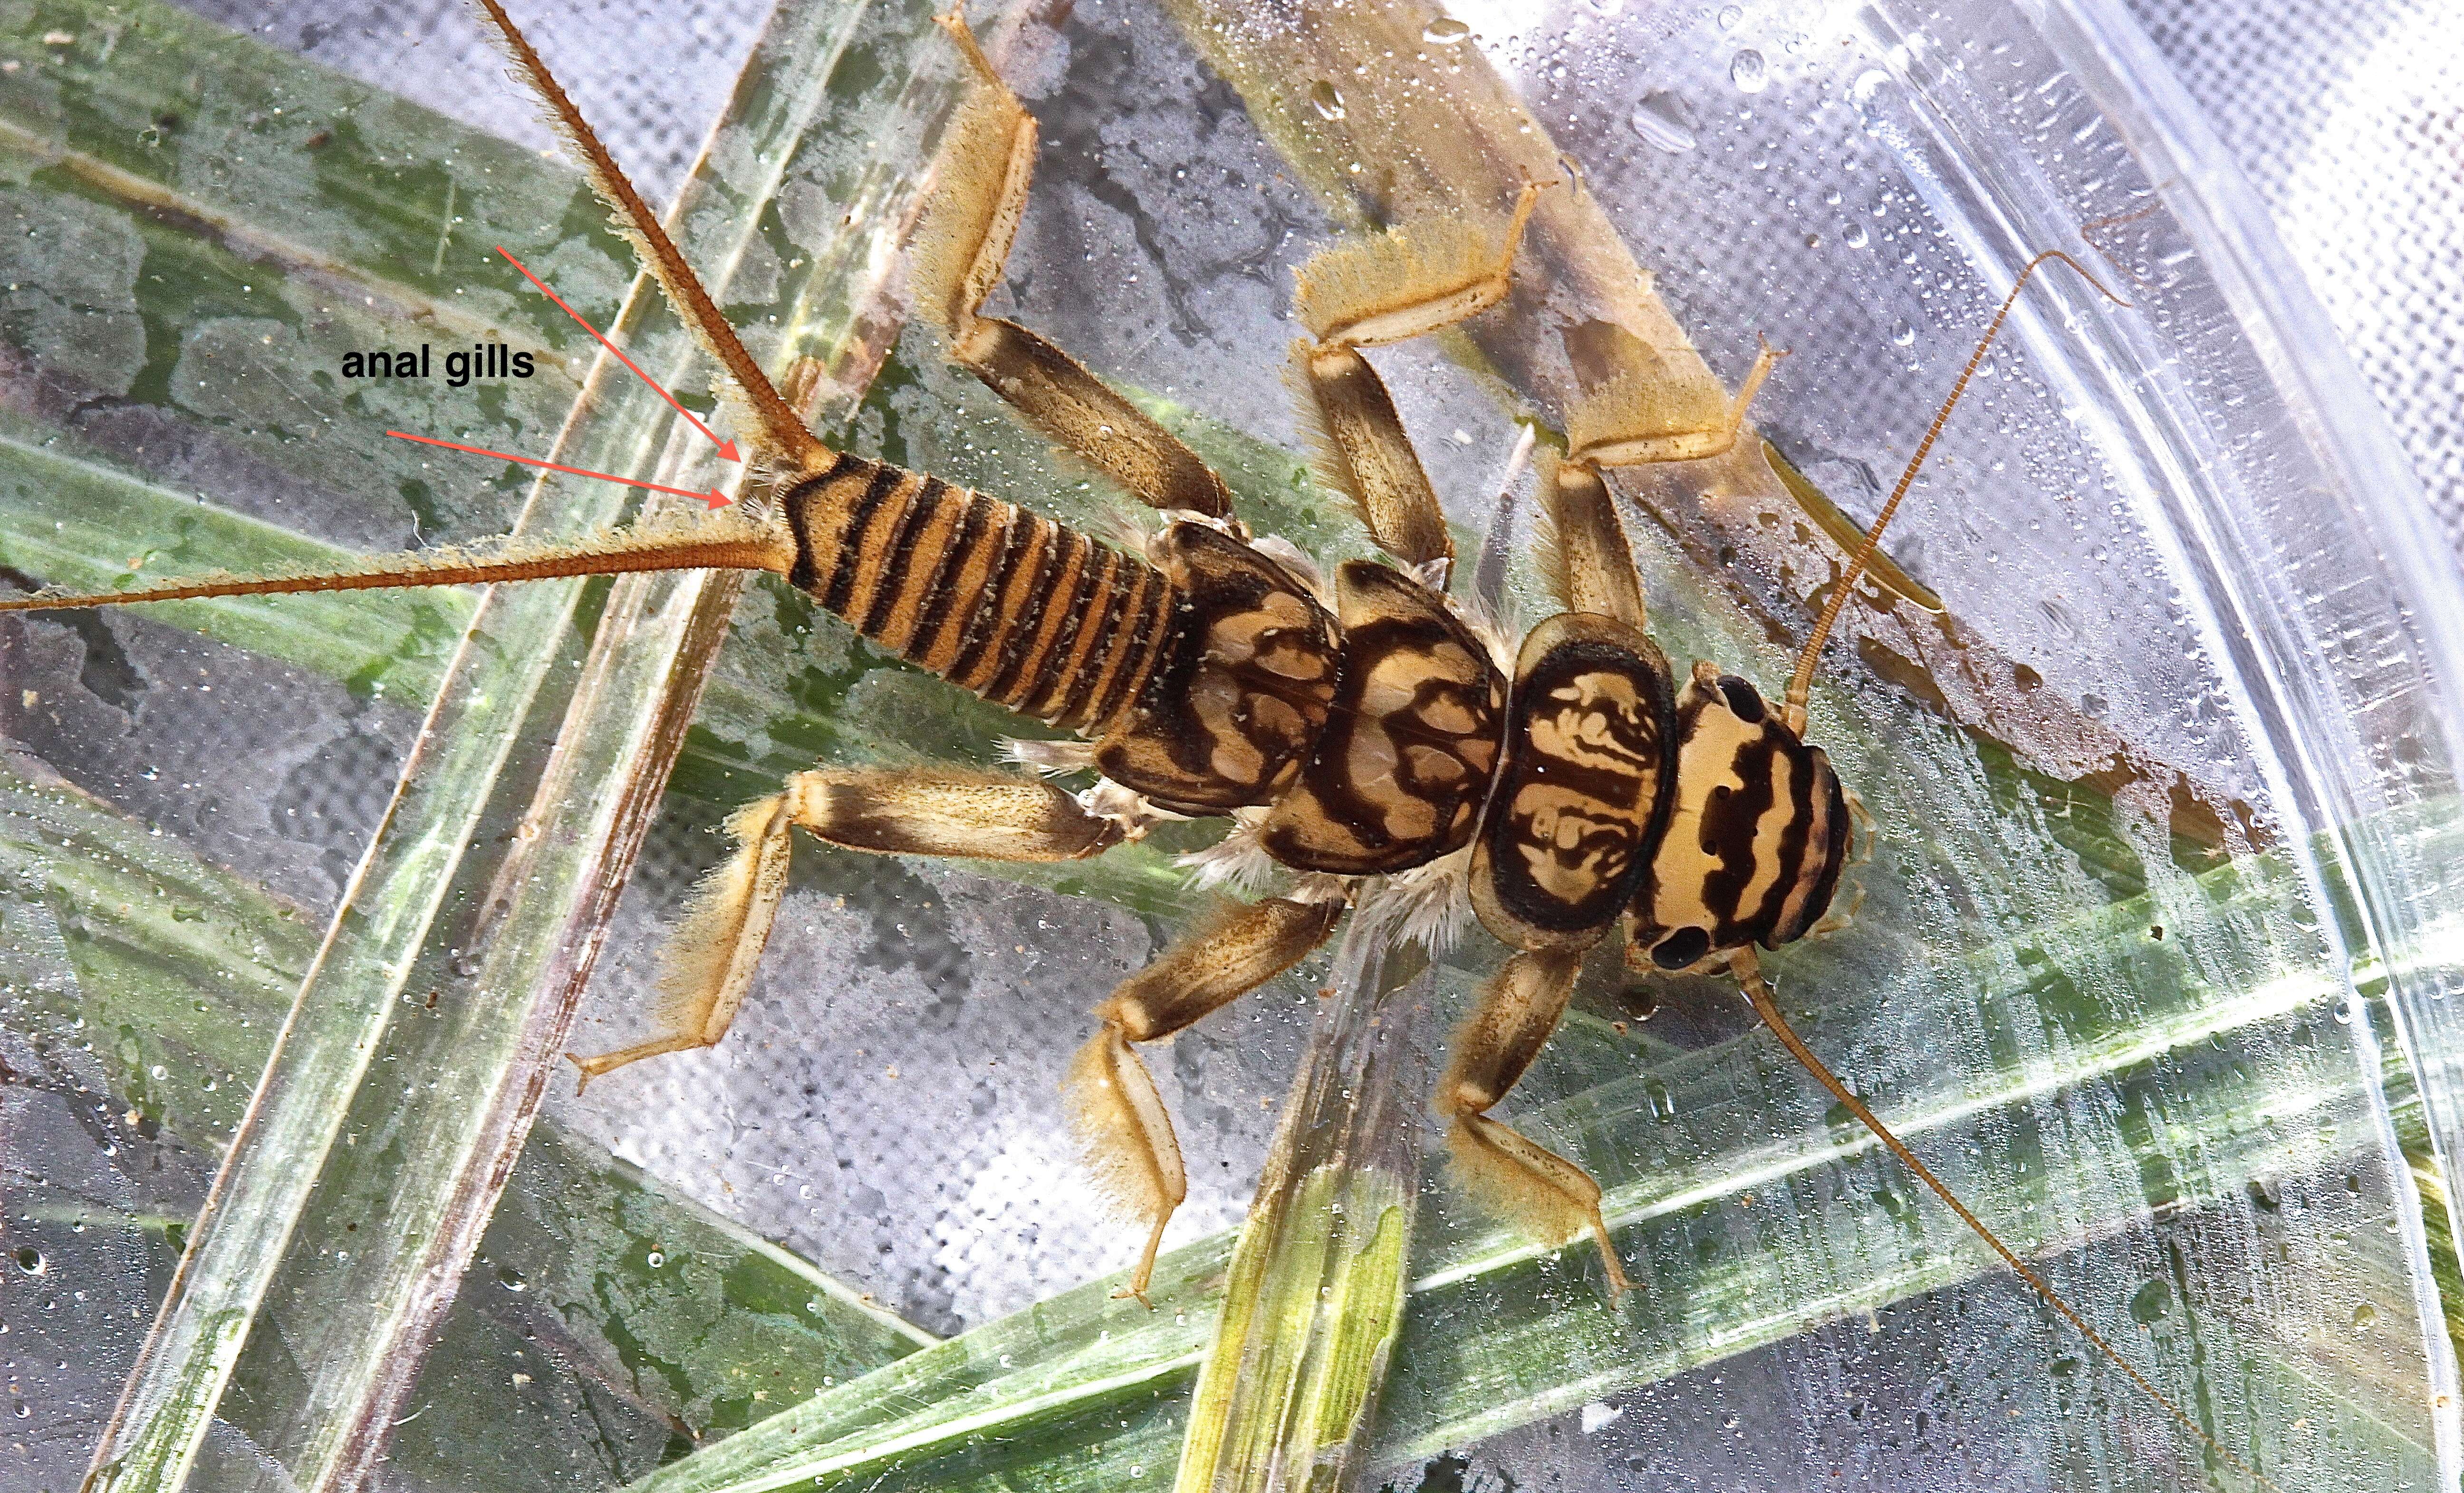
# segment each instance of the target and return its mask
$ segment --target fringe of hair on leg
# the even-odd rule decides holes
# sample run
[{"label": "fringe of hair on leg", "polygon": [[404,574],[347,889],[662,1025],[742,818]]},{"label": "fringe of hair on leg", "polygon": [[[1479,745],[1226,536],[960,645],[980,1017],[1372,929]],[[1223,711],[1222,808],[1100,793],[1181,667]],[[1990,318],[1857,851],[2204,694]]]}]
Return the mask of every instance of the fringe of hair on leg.
[{"label": "fringe of hair on leg", "polygon": [[1296,310],[1303,323],[1321,342],[1364,320],[1458,293],[1496,276],[1505,245],[1500,226],[1449,219],[1426,219],[1391,229],[1382,233],[1344,240],[1320,251],[1296,270]]},{"label": "fringe of hair on leg", "polygon": [[739,843],[737,851],[696,883],[665,947],[658,984],[661,1021],[678,1029],[695,1029],[715,1042],[740,1004],[767,942],[772,917],[784,888],[790,844],[785,823],[786,796],[779,795],[745,805],[729,818],[727,829]]}]

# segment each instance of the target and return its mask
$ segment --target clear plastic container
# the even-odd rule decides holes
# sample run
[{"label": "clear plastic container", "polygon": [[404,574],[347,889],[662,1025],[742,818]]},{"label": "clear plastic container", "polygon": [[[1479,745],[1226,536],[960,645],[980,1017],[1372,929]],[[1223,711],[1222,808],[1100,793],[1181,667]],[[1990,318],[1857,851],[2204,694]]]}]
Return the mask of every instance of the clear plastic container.
[{"label": "clear plastic container", "polygon": [[[1444,205],[1493,211],[1535,139],[1564,170],[1507,305],[1455,337],[1377,355],[1455,519],[1484,532],[1517,429],[1639,349],[1740,378],[1763,336],[1788,352],[1752,420],[1839,509],[1869,517],[2023,262],[2062,248],[2129,305],[2057,265],[2028,288],[1885,546],[1947,608],[1852,604],[1814,697],[1812,729],[1877,821],[1853,925],[1767,960],[1807,1040],[2209,1438],[2285,1488],[2454,1485],[2454,1062],[2457,582],[2377,413],[2225,159],[2119,9],[2095,2],[1218,11],[1109,0],[975,18],[1045,129],[1037,189],[1001,304],[1108,375],[1173,405],[1250,503],[1322,555],[1358,553],[1357,527],[1310,482],[1283,375],[1292,269],[1331,233]],[[1321,1008],[1322,959],[1185,1034],[1153,1061],[1193,1166],[1153,1312],[1108,1295],[1137,1248],[1078,1170],[1055,1088],[1096,999],[1195,911],[1174,838],[1036,881],[798,847],[798,871],[755,995],[725,1043],[573,1088],[558,1052],[620,1046],[643,1026],[661,939],[726,810],[810,762],[989,757],[1002,722],[876,654],[781,587],[679,581],[469,598],[0,623],[0,722],[11,739],[0,859],[11,1289],[0,1297],[31,1487],[74,1483],[133,1368],[105,1486],[186,1476],[187,1487],[1125,1487],[1170,1479],[1231,1247]],[[543,451],[584,389],[563,459],[690,487],[715,470],[693,437],[490,253],[501,242],[605,326],[630,273],[567,169],[166,11],[39,6],[0,60],[13,211],[0,562],[46,581],[267,561],[605,518],[621,499],[397,449],[388,425]],[[1824,1097],[1717,980],[1631,980],[1605,949],[1507,1114],[1594,1170],[1639,1292],[1613,1306],[1586,1249],[1538,1250],[1458,1193],[1414,1104],[1397,1143],[1424,1156],[1399,1332],[1362,1457],[1373,1487],[2250,1486],[2086,1345]],[[824,420],[847,443],[1093,525],[1112,503],[900,321],[895,252],[954,75],[924,6],[848,11],[790,1],[772,20],[690,187],[687,244],[764,354],[825,360]],[[1838,549],[1755,448],[1620,481],[1661,640],[1776,689],[1838,565]],[[495,337],[554,354],[549,377],[498,392],[336,379],[343,348]],[[1418,995],[1412,1058],[1375,1071],[1416,1088],[1495,948],[1475,930]],[[648,367],[708,407],[673,326],[638,300],[623,320]],[[633,22],[541,29],[557,49],[634,57]]]}]

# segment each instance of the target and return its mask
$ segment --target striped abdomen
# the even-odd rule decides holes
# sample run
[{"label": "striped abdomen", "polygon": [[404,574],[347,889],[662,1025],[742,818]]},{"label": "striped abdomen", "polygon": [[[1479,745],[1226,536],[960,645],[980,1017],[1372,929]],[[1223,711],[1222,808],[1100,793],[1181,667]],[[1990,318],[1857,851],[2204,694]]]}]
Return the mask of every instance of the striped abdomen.
[{"label": "striped abdomen", "polygon": [[1033,513],[899,468],[840,454],[830,468],[791,487],[781,501],[799,549],[790,581],[882,647],[998,704],[1054,726],[1097,735],[1135,701],[1174,631],[1177,590],[1157,569]]}]

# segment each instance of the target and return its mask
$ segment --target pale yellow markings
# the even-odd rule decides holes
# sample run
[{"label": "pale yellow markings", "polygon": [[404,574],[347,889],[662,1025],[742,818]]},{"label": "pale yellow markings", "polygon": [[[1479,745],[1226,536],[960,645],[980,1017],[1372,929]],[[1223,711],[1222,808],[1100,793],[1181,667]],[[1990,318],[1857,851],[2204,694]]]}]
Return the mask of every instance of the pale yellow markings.
[{"label": "pale yellow markings", "polygon": [[[1518,792],[1511,812],[1519,827],[1516,848],[1526,861],[1531,880],[1560,901],[1572,903],[1587,899],[1598,887],[1619,875],[1631,845],[1633,826],[1622,820],[1600,818],[1598,802],[1587,795],[1544,784],[1531,784]],[[1604,843],[1570,865],[1562,856],[1576,849],[1595,831],[1604,827],[1615,831]]]},{"label": "pale yellow markings", "polygon": [[1665,930],[1692,926],[1710,933],[1719,928],[1724,918],[1705,904],[1701,894],[1707,878],[1721,867],[1703,846],[1703,815],[1715,789],[1742,790],[1744,784],[1734,772],[1739,750],[1762,729],[1737,718],[1718,694],[1689,681],[1686,690],[1710,694],[1708,704],[1693,715],[1694,728],[1680,746],[1677,785],[1671,819],[1655,861],[1656,889],[1652,911],[1653,920]]},{"label": "pale yellow markings", "polygon": [[1636,753],[1611,730],[1609,716],[1603,712],[1568,709],[1546,714],[1535,714],[1528,725],[1528,736],[1532,751],[1563,763],[1594,767],[1636,779],[1650,771],[1651,760]]},{"label": "pale yellow markings", "polygon": [[1562,707],[1552,714],[1535,714],[1528,728],[1533,750],[1567,762],[1594,766],[1633,776],[1647,774],[1656,763],[1618,737],[1611,728],[1612,714],[1638,725],[1648,717],[1632,680],[1614,672],[1584,673],[1552,690],[1547,698]]},{"label": "pale yellow markings", "polygon": [[1364,715],[1379,717],[1401,713],[1412,704],[1418,687],[1427,676],[1419,660],[1409,654],[1390,654],[1376,661],[1363,686],[1357,709]]},{"label": "pale yellow markings", "polygon": [[1306,602],[1287,592],[1271,592],[1255,607],[1220,617],[1210,625],[1206,637],[1209,657],[1227,666],[1250,665],[1279,676],[1303,683],[1329,679],[1333,664],[1320,644],[1316,620]]},{"label": "pale yellow markings", "polygon": [[1771,782],[1774,799],[1756,825],[1752,845],[1754,868],[1741,895],[1735,915],[1740,922],[1750,922],[1780,877],[1782,859],[1780,851],[1782,837],[1793,818],[1793,763],[1789,754],[1777,753],[1771,757]]},{"label": "pale yellow markings", "polygon": [[1221,670],[1203,670],[1193,682],[1187,701],[1189,712],[1209,737],[1208,770],[1215,777],[1228,783],[1254,784],[1263,779],[1266,762],[1264,754],[1250,739],[1246,723],[1242,718],[1245,695],[1234,679]]},{"label": "pale yellow markings", "polygon": [[[1384,830],[1392,840],[1419,840],[1429,838],[1437,828],[1435,806],[1402,786],[1396,777],[1399,764],[1395,743],[1382,728],[1365,727],[1355,734],[1347,764],[1354,789],[1379,806]],[[1414,750],[1416,762],[1419,755],[1444,756],[1421,747]]]}]

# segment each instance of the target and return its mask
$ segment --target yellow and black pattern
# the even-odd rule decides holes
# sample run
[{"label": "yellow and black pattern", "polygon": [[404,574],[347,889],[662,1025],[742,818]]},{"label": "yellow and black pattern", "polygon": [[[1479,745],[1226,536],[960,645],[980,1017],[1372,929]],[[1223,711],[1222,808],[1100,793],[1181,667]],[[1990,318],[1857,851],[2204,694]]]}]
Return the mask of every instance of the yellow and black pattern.
[{"label": "yellow and black pattern", "polygon": [[1096,765],[1108,778],[1176,812],[1204,814],[1270,802],[1292,784],[1324,726],[1336,688],[1340,645],[1337,626],[1301,582],[1269,557],[1204,523],[1181,522],[1165,533],[1160,563],[1178,600],[1177,637],[1151,670],[1131,713],[1097,745]]},{"label": "yellow and black pattern", "polygon": [[1121,716],[1146,685],[1174,631],[1176,588],[1156,568],[1025,510],[898,468],[842,454],[825,471],[795,485],[781,500],[799,549],[789,580],[881,646],[997,703],[1058,727],[1098,734]]},{"label": "yellow and black pattern", "polygon": [[1667,828],[1636,896],[1629,926],[1629,959],[1668,970],[1684,969],[1716,953],[1757,943],[1772,949],[1801,936],[1826,912],[1849,850],[1850,815],[1843,791],[1822,750],[1798,740],[1749,682],[1699,663],[1679,702],[1677,789]]},{"label": "yellow and black pattern", "polygon": [[1434,591],[1391,567],[1354,560],[1338,569],[1336,589],[1343,652],[1333,709],[1311,755],[1294,786],[1275,802],[1259,843],[1276,861],[1295,868],[1345,874],[1379,874],[1425,864],[1469,844],[1494,775],[1507,686],[1480,643]]},{"label": "yellow and black pattern", "polygon": [[1543,622],[1524,642],[1504,736],[1507,757],[1475,843],[1471,894],[1482,922],[1502,941],[1525,950],[1588,947],[1626,909],[1667,814],[1677,726],[1672,685],[1663,656],[1641,631],[1605,617],[1569,612]]}]

